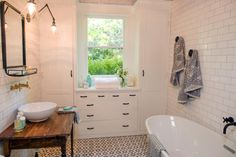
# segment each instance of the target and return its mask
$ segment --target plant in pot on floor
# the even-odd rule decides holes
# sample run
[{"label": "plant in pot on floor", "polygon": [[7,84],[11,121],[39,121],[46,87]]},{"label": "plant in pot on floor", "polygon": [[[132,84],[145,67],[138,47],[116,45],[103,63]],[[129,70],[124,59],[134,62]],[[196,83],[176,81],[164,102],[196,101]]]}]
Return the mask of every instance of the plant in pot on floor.
[{"label": "plant in pot on floor", "polygon": [[126,81],[127,79],[128,71],[123,69],[124,68],[122,68],[118,70],[117,73],[121,80],[120,83],[121,87],[125,87],[127,83]]}]

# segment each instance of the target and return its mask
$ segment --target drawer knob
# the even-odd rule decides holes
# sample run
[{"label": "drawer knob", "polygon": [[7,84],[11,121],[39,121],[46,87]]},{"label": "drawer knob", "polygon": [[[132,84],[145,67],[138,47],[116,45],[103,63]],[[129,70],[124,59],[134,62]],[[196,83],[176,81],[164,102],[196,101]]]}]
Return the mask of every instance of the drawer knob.
[{"label": "drawer knob", "polygon": [[80,98],[87,98],[87,96],[80,96]]},{"label": "drawer knob", "polygon": [[99,98],[104,98],[106,96],[102,95],[98,95]]},{"label": "drawer knob", "polygon": [[123,103],[123,105],[129,105],[129,103]]},{"label": "drawer knob", "polygon": [[128,96],[133,97],[137,96],[135,95],[137,94],[131,94]]},{"label": "drawer knob", "polygon": [[126,128],[130,126],[128,125],[122,125],[122,127]]},{"label": "drawer knob", "polygon": [[93,104],[87,104],[86,106],[90,107],[95,105]]},{"label": "drawer knob", "polygon": [[94,130],[96,128],[93,127],[89,127],[91,128],[87,128],[87,130]]},{"label": "drawer knob", "polygon": [[123,113],[123,115],[129,115],[129,113]]},{"label": "drawer knob", "polygon": [[113,95],[113,97],[119,97],[119,95]]},{"label": "drawer knob", "polygon": [[87,115],[87,117],[94,117],[94,115]]}]

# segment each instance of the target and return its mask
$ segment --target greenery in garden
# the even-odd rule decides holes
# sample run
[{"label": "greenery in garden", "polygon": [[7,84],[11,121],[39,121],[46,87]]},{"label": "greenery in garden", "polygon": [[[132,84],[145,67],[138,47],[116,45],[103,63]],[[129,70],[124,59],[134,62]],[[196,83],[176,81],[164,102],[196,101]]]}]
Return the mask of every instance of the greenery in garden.
[{"label": "greenery in garden", "polygon": [[118,70],[123,68],[122,49],[123,51],[123,20],[117,19],[107,19],[89,18],[88,21],[88,47],[89,45],[88,52],[88,66],[89,74],[92,75],[111,75],[116,74]]},{"label": "greenery in garden", "polygon": [[89,73],[91,75],[112,75],[117,73],[117,70],[121,69],[123,66],[123,62],[120,53],[121,50],[117,49],[109,49],[93,48],[89,48],[89,57],[88,61]]}]

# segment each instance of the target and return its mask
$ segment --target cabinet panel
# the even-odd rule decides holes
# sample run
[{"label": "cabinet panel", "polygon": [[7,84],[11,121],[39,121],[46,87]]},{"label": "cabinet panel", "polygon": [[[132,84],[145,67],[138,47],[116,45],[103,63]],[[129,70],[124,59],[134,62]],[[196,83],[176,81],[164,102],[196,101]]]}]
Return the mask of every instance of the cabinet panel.
[{"label": "cabinet panel", "polygon": [[76,104],[79,108],[79,111],[81,119],[81,123],[79,124],[79,128],[80,134],[85,135],[94,135],[95,137],[100,134],[116,134],[130,132],[137,130],[137,113],[138,105],[137,107],[138,99],[138,92],[106,92],[102,93],[98,92],[91,93],[87,92],[82,92],[76,96]]},{"label": "cabinet panel", "polygon": [[79,130],[81,134],[101,134],[121,132],[126,132],[135,131],[137,128],[137,121],[135,120],[114,120],[112,121],[107,121],[89,122],[85,122],[80,124],[79,126]]},{"label": "cabinet panel", "polygon": [[136,119],[137,117],[137,112],[138,111],[129,109],[130,110],[124,109],[117,109],[114,113],[114,111],[110,109],[109,110],[105,109],[107,110],[82,110],[80,111],[80,115],[81,121],[93,121],[108,120],[112,120],[125,119],[129,120],[132,119]]},{"label": "cabinet panel", "polygon": [[129,93],[112,93],[108,95],[108,99],[111,100],[122,100],[120,101],[135,100],[138,96],[139,95],[135,92],[131,92]]},{"label": "cabinet panel", "polygon": [[81,94],[77,94],[76,97],[76,104],[78,104],[84,102],[98,102],[103,101],[108,99],[108,94],[106,93],[79,93]]},{"label": "cabinet panel", "polygon": [[140,27],[140,64],[141,62],[140,69],[140,73],[142,73],[142,76],[140,76],[142,89],[144,91],[161,91],[163,87],[166,83],[166,73],[168,65],[169,38],[169,25],[168,16],[169,16],[166,12],[165,14],[156,12],[150,10],[146,10],[145,14],[147,15],[141,18]]}]

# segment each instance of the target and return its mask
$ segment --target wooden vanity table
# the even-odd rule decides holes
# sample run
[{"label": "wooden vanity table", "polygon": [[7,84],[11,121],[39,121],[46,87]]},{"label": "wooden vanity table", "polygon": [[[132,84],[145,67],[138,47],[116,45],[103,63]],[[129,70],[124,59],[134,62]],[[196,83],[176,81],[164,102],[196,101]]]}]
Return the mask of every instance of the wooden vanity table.
[{"label": "wooden vanity table", "polygon": [[19,133],[15,133],[13,124],[0,134],[0,140],[3,141],[4,147],[4,156],[6,157],[10,157],[11,150],[14,149],[29,149],[38,148],[57,147],[61,147],[61,155],[62,157],[66,157],[66,145],[67,139],[70,135],[71,145],[71,156],[73,156],[73,129],[74,117],[74,113],[61,114],[55,113],[48,119],[48,120],[43,122],[37,123],[32,123],[28,122],[25,129],[21,132]]}]

